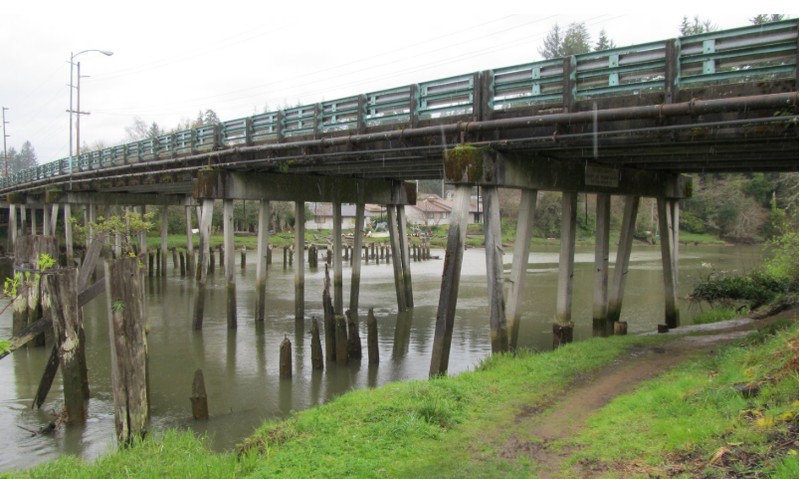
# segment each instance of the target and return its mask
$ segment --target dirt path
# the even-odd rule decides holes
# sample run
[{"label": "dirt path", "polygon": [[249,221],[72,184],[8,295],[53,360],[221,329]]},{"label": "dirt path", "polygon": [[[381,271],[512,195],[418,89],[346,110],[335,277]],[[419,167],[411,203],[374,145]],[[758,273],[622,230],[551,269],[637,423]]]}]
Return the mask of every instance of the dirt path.
[{"label": "dirt path", "polygon": [[681,336],[660,345],[637,348],[590,375],[581,378],[572,385],[563,399],[554,403],[545,411],[522,411],[516,418],[516,422],[522,425],[528,440],[515,435],[508,440],[502,449],[501,456],[510,459],[526,455],[540,466],[539,477],[545,479],[556,477],[563,461],[571,455],[571,450],[551,447],[553,443],[573,436],[584,427],[587,419],[617,396],[632,392],[640,383],[653,378],[693,358],[706,354],[722,345],[747,335],[768,320],[759,321],[748,319],[742,319],[708,325],[679,328],[668,333],[675,336],[695,331],[704,332],[699,336]]}]

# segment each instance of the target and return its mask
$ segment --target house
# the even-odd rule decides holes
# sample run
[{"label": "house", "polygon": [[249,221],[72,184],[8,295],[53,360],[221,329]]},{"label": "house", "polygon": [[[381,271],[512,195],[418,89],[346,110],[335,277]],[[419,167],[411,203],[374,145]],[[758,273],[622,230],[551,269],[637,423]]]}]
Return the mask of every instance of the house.
[{"label": "house", "polygon": [[[306,230],[333,229],[333,208],[332,203],[310,202],[305,205],[311,213],[312,218],[306,221],[305,226]],[[353,229],[355,225],[356,208],[354,204],[341,204],[342,218],[342,229]],[[365,214],[365,227],[368,223],[369,219]]]},{"label": "house", "polygon": [[452,201],[446,200],[434,194],[422,193],[417,194],[417,201],[415,205],[407,205],[405,208],[407,223],[411,225],[430,226],[449,224],[450,217],[452,209]]}]

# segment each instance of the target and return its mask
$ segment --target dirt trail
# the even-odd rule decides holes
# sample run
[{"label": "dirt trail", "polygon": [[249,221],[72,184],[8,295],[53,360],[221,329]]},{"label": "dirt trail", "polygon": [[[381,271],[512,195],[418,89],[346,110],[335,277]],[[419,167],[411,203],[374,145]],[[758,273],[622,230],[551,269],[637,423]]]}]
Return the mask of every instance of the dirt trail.
[{"label": "dirt trail", "polygon": [[700,336],[681,336],[660,345],[637,348],[606,366],[587,376],[581,378],[572,385],[563,400],[555,402],[547,411],[523,411],[516,417],[516,422],[524,426],[526,436],[534,441],[512,436],[502,448],[501,456],[507,458],[527,456],[540,465],[539,478],[546,479],[556,477],[563,461],[570,455],[572,451],[550,447],[554,442],[572,437],[585,426],[586,419],[617,396],[632,392],[637,385],[695,357],[706,354],[722,345],[747,335],[768,320],[760,321],[748,319],[741,319],[709,325],[686,327],[673,330],[668,334],[677,335],[696,331],[705,333]]}]

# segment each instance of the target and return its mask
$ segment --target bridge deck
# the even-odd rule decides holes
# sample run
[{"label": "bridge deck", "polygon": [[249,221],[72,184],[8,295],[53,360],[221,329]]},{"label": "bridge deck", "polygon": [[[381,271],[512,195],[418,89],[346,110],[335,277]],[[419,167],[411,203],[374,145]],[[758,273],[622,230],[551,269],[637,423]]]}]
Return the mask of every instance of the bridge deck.
[{"label": "bridge deck", "polygon": [[0,179],[0,193],[33,192],[66,185],[77,191],[116,191],[188,194],[195,170],[213,165],[231,170],[402,179],[442,179],[442,151],[462,143],[489,145],[502,152],[524,152],[532,157],[569,161],[595,161],[602,164],[677,172],[798,171],[797,79],[798,21],[791,20],[710,33],[478,72],[257,115],[108,148],[48,163]]}]

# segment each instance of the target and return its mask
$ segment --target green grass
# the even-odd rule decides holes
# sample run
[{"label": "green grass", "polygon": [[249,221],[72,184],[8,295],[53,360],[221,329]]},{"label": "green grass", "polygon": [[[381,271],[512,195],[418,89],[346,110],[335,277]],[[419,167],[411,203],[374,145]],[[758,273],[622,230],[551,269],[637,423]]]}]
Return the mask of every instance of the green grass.
[{"label": "green grass", "polygon": [[[295,413],[287,420],[264,424],[239,446],[236,453],[212,453],[189,433],[167,432],[163,437],[148,439],[133,447],[111,453],[89,464],[69,456],[8,477],[333,477],[461,478],[535,477],[537,464],[525,454],[505,459],[502,448],[526,426],[519,418],[544,409],[566,393],[570,384],[590,371],[608,364],[633,347],[668,340],[667,336],[596,338],[567,345],[553,352],[490,356],[472,371],[451,377],[392,384],[380,388],[352,391],[322,406]],[[589,425],[567,445],[576,451],[566,468],[588,463],[611,469],[605,477],[621,477],[620,471],[633,471],[638,478],[677,464],[701,467],[694,472],[704,477],[722,477],[717,469],[703,469],[723,446],[732,451],[727,459],[759,457],[753,477],[796,477],[797,457],[777,448],[770,437],[787,433],[797,419],[797,325],[763,333],[732,347],[724,348],[643,385],[635,393],[617,398],[590,420]],[[762,386],[758,397],[745,400],[733,385],[758,381]],[[565,477],[577,477],[568,470]]]},{"label": "green grass", "polygon": [[693,324],[706,324],[729,320],[739,317],[745,317],[749,312],[749,310],[740,310],[732,307],[730,308],[716,308],[706,311],[704,311],[694,316],[692,319]]},{"label": "green grass", "polygon": [[[788,446],[797,434],[798,385],[797,366],[797,323],[793,321],[777,330],[767,330],[715,354],[693,361],[643,385],[633,394],[618,397],[592,418],[585,429],[569,446],[580,449],[571,459],[574,474],[587,464],[610,471],[604,477],[618,477],[621,470],[633,477],[644,477],[666,471],[677,471],[674,477],[797,477],[797,450]],[[744,384],[758,384],[761,390],[753,397],[746,397],[739,390]],[[786,448],[770,438],[789,438]]]}]

